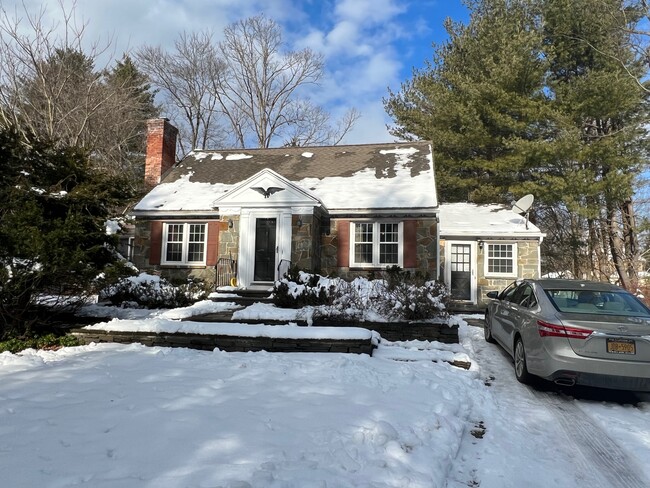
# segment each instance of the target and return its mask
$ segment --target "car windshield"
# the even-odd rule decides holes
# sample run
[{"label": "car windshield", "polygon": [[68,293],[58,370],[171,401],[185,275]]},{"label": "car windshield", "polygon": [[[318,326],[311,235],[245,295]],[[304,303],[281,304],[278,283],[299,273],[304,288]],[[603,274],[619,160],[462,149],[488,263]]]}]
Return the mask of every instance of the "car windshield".
[{"label": "car windshield", "polygon": [[625,291],[570,290],[562,289],[544,290],[557,310],[562,312],[610,315],[622,315],[650,317],[650,310],[639,300],[631,294]]}]

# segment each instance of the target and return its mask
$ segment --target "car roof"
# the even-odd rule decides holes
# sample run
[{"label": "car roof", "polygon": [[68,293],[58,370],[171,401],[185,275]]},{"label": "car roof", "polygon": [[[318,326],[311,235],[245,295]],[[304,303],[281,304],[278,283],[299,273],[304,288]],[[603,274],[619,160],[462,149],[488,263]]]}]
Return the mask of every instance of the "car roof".
[{"label": "car roof", "polygon": [[606,291],[624,291],[623,289],[610,283],[585,280],[561,279],[537,279],[535,280],[525,280],[538,285],[545,289],[583,290]]}]

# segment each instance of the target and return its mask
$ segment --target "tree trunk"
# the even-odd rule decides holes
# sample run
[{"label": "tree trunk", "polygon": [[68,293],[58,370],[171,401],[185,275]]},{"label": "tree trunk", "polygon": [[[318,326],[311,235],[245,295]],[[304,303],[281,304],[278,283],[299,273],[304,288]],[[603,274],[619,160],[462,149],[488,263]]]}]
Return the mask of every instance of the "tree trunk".
[{"label": "tree trunk", "polygon": [[619,277],[620,283],[622,287],[628,290],[632,290],[632,283],[626,271],[625,254],[625,248],[623,240],[620,235],[618,226],[615,217],[615,209],[608,203],[607,214],[607,219],[608,231],[611,253],[614,266]]}]

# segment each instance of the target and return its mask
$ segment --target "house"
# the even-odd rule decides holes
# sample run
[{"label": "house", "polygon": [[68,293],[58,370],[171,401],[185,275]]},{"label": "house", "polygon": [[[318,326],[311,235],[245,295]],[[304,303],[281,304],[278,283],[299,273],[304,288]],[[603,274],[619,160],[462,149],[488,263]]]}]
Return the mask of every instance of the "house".
[{"label": "house", "polygon": [[141,269],[153,270],[173,280],[195,277],[214,282],[219,285],[232,284],[245,288],[268,287],[291,266],[349,278],[394,265],[437,278],[439,273],[438,207],[431,148],[428,142],[353,145],[329,147],[222,150],[216,151],[196,150],[174,165],[176,130],[165,118],[148,121],[145,180],[152,189],[135,207],[134,264]]},{"label": "house", "polygon": [[396,265],[407,270],[418,271],[435,279],[445,279],[460,309],[482,309],[487,291],[503,288],[513,278],[539,276],[539,246],[544,235],[524,218],[502,207],[438,203],[431,145],[428,141],[319,147],[290,147],[266,149],[196,150],[174,165],[177,130],[165,119],[149,120],[145,180],[152,190],[134,207],[135,231],[133,242],[133,263],[141,269],[157,272],[172,280],[195,277],[220,285],[235,285],[244,289],[267,288],[293,266],[323,274],[351,278]]},{"label": "house", "polygon": [[462,310],[484,310],[487,299],[486,295],[489,291],[501,290],[517,278],[538,278],[541,273],[540,248],[544,235],[538,228],[525,217],[502,205],[481,205],[466,203],[440,204],[441,277],[450,289],[455,308]]}]

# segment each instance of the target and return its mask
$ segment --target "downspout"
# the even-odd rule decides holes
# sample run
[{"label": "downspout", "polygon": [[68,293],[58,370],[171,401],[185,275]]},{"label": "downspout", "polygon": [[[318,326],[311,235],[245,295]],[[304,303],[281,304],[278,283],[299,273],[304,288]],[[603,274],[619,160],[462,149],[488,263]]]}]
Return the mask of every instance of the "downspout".
[{"label": "downspout", "polygon": [[436,217],[436,249],[437,254],[436,263],[436,281],[440,281],[440,263],[441,259],[440,238],[440,223],[439,212]]}]

